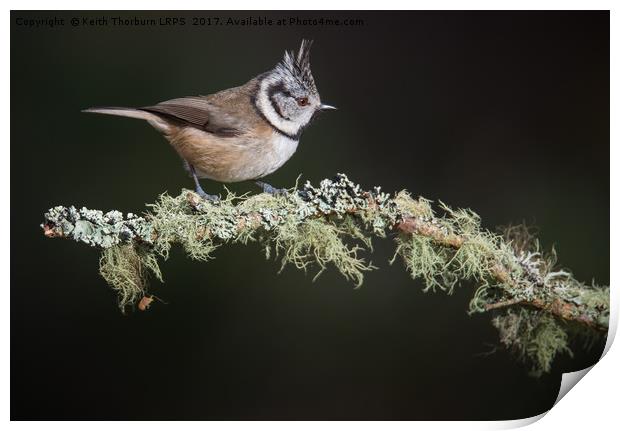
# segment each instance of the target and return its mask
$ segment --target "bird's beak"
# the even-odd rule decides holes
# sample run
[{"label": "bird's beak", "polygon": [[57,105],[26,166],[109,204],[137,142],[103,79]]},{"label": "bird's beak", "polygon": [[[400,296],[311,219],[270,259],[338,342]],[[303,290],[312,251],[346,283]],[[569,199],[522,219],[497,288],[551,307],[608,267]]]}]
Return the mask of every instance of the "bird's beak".
[{"label": "bird's beak", "polygon": [[319,106],[319,110],[323,111],[326,110],[336,110],[337,108],[333,106],[325,104],[320,104]]}]

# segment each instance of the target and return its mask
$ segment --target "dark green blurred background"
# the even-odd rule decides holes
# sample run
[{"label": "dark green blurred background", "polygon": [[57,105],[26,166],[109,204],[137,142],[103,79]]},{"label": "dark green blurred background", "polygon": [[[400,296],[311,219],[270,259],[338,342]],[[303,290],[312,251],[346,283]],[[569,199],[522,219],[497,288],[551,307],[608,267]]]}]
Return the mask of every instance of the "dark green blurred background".
[{"label": "dark green blurred background", "polygon": [[[390,240],[376,241],[372,260],[378,267],[357,291],[332,268],[317,280],[290,267],[278,276],[279,263],[265,260],[256,244],[223,246],[211,263],[190,262],[178,248],[162,266],[166,282],[152,287],[169,305],[155,304],[148,313],[120,314],[114,294],[98,275],[98,251],[71,242],[44,238],[38,226],[46,209],[59,204],[139,212],[165,190],[173,194],[192,185],[175,153],[159,134],[142,121],[82,114],[79,109],[99,105],[142,106],[180,96],[206,94],[240,84],[275,65],[285,49],[296,49],[302,37],[315,39],[312,68],[323,100],[341,108],[321,116],[305,133],[295,157],[267,180],[278,187],[291,186],[299,174],[315,183],[340,171],[367,187],[380,184],[387,192],[406,188],[414,194],[477,210],[487,227],[525,221],[538,227],[543,246],[556,245],[562,263],[583,280],[609,283],[609,12],[342,12],[198,12],[194,13],[96,12],[12,12],[11,21],[11,411],[13,419],[510,419],[535,415],[551,407],[556,397],[562,372],[587,367],[601,355],[603,341],[588,351],[573,343],[574,358],[560,357],[551,375],[536,379],[506,351],[480,357],[499,341],[488,315],[466,315],[473,287],[465,284],[452,295],[422,293],[422,284],[409,278],[400,262],[388,265],[394,247]],[[363,18],[364,26],[193,27],[191,17],[249,16]],[[187,17],[186,26],[72,28],[69,18],[86,16]],[[65,17],[65,27],[32,29],[15,25],[17,18]],[[221,185],[204,181],[206,191],[221,193]],[[237,184],[234,191],[257,191],[253,184]]]}]

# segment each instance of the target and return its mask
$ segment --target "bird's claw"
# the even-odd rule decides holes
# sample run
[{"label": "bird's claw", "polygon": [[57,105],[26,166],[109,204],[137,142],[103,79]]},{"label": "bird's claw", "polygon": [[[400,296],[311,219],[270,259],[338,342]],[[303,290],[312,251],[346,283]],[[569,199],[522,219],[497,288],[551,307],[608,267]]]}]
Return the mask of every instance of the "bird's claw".
[{"label": "bird's claw", "polygon": [[286,195],[287,191],[286,189],[282,189],[276,188],[265,182],[259,181],[254,182],[260,187],[264,193],[270,194],[276,196],[281,196]]},{"label": "bird's claw", "polygon": [[215,203],[219,202],[220,201],[220,197],[218,195],[214,195],[208,194],[201,189],[197,189],[196,192],[201,198],[210,202]]}]

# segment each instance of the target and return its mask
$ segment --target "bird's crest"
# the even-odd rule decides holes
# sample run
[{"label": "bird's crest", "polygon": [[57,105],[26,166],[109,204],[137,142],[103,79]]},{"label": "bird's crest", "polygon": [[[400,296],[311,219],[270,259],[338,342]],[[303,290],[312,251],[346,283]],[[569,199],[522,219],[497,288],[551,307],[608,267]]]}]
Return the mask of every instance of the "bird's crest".
[{"label": "bird's crest", "polygon": [[303,39],[296,55],[293,51],[286,51],[283,60],[278,64],[277,69],[291,76],[295,79],[302,85],[312,92],[317,93],[315,82],[311,72],[310,63],[310,51],[313,41],[309,40]]}]

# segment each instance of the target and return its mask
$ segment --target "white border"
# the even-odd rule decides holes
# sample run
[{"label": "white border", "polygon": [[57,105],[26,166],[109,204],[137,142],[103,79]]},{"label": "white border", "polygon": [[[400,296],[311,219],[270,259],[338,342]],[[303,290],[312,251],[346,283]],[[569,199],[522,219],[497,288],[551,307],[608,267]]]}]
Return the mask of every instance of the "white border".
[{"label": "white border", "polygon": [[[353,5],[341,0],[314,0],[310,2],[275,0],[250,1],[230,0],[223,2],[185,1],[165,2],[160,0],[140,1],[118,0],[79,2],[74,0],[50,2],[38,1],[17,2],[9,1],[10,9],[87,10],[175,10],[286,9],[290,10],[311,9],[356,9],[376,10],[380,9],[459,10],[521,10],[525,9],[540,10],[611,10],[611,143],[611,166],[617,165],[617,109],[614,102],[618,99],[618,88],[614,79],[618,74],[617,53],[612,49],[618,46],[617,17],[611,1],[545,1],[541,0],[501,1],[419,1],[415,2],[383,0],[378,1],[358,0]],[[609,429],[618,424],[617,389],[620,382],[618,368],[620,355],[616,346],[612,346],[608,353],[576,387],[571,391],[541,420],[532,425],[532,429],[560,429],[564,430]],[[174,427],[202,429],[206,426],[212,429],[231,430],[247,426],[257,430],[271,431],[297,429],[314,431],[318,427],[330,429],[354,427],[360,430],[374,430],[378,426],[395,430],[408,430],[419,425],[423,429],[501,429],[525,425],[528,420],[505,422],[336,422],[318,423],[296,422],[211,422],[207,423],[189,422],[174,423]],[[0,226],[9,226],[10,178],[9,120],[10,110],[10,72],[7,63],[0,70],[3,83],[1,95],[3,101],[2,130],[5,136],[1,157],[2,193],[0,217]],[[40,428],[65,430],[89,428],[107,430],[112,426],[123,429],[168,429],[172,424],[160,422],[92,422],[87,424],[76,422],[63,423],[11,422],[12,427],[22,429]],[[0,356],[3,372],[0,379],[2,390],[1,407],[5,421],[9,420],[10,385],[9,348],[10,303],[6,294],[2,302],[4,309],[2,315],[2,344],[5,349]],[[620,262],[616,244],[620,241],[618,226],[618,199],[611,193],[611,262]],[[4,232],[0,260],[0,270],[4,292],[9,292],[9,232]],[[612,300],[612,322],[618,323],[618,298],[614,288],[618,281],[617,263],[611,272]],[[2,58],[9,59],[10,35],[8,9],[1,44]],[[611,191],[618,191],[618,169],[611,169]]]}]

